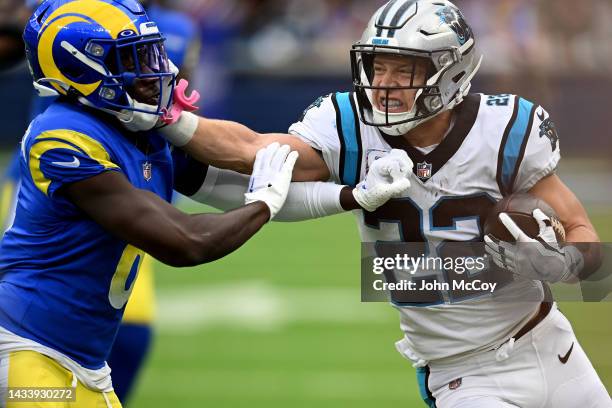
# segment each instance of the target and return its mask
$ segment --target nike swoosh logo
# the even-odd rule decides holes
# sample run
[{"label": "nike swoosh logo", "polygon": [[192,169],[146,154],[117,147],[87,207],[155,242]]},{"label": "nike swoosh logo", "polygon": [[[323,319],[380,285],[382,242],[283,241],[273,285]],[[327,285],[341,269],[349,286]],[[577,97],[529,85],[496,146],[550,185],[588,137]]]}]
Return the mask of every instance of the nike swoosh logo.
[{"label": "nike swoosh logo", "polygon": [[73,159],[75,159],[71,162],[52,162],[52,164],[57,166],[71,168],[78,168],[80,165],[80,160],[76,157],[73,156]]},{"label": "nike swoosh logo", "polygon": [[562,357],[559,354],[558,357],[559,359],[562,364],[566,364],[573,350],[574,344],[573,342],[569,350],[566,354],[566,355]]},{"label": "nike swoosh logo", "polygon": [[542,109],[541,112],[538,112],[537,115],[540,120],[540,121],[544,121],[545,119],[544,109]]}]

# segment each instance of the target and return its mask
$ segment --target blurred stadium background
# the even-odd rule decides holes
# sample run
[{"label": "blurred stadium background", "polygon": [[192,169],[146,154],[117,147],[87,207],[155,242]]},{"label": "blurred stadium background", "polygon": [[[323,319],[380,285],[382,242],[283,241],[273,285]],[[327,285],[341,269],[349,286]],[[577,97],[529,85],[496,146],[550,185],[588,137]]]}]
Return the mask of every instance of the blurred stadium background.
[{"label": "blurred stadium background", "polygon": [[[360,304],[359,277],[359,237],[351,215],[303,223],[270,225],[236,254],[209,266],[183,270],[157,266],[158,312],[155,347],[130,407],[273,407],[280,406],[311,407],[421,406],[411,365],[396,353],[392,343],[401,337],[396,313],[386,304]],[[456,0],[474,29],[486,60],[472,90],[487,93],[517,93],[546,107],[558,126],[564,158],[559,173],[585,204],[604,242],[612,241],[612,141],[609,114],[612,89],[612,3],[608,0]],[[194,83],[203,95],[202,113],[211,117],[236,120],[262,131],[284,131],[317,96],[350,88],[349,48],[382,0],[175,0],[164,5],[188,12],[199,26],[202,45]],[[565,303],[560,306],[574,324],[577,334],[608,389],[612,390],[612,354],[610,350],[612,304]],[[0,73],[0,169],[26,129],[31,95],[30,77],[24,64]],[[19,18],[20,0],[0,0],[0,25]],[[203,207],[184,201],[179,205],[190,211],[203,211]]]}]

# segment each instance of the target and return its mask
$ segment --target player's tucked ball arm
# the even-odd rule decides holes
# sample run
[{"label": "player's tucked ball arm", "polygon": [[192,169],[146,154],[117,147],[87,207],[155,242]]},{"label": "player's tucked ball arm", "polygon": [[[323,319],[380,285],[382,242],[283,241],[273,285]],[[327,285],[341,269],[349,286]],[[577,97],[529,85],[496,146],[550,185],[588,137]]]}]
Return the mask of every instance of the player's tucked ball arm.
[{"label": "player's tucked ball arm", "polygon": [[513,273],[531,279],[544,281],[552,283],[577,281],[584,268],[584,256],[574,245],[560,246],[551,223],[551,219],[539,209],[534,209],[533,216],[538,223],[539,233],[535,239],[528,236],[512,219],[508,214],[504,213],[499,214],[499,219],[515,240],[514,244],[502,241],[491,235],[485,236],[486,250],[492,258],[496,265]]}]

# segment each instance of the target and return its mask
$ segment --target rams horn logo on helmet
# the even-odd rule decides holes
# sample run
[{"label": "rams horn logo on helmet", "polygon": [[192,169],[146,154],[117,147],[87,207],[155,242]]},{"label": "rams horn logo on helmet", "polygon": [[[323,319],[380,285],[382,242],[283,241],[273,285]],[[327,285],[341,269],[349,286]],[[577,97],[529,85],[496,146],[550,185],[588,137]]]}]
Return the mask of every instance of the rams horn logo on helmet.
[{"label": "rams horn logo on helmet", "polygon": [[[24,31],[24,38],[28,63],[31,68],[35,87],[41,96],[67,95],[69,101],[99,109],[112,114],[123,111],[139,111],[159,115],[172,104],[172,94],[176,75],[169,61],[163,44],[165,39],[154,22],[150,20],[141,5],[134,0],[47,0],[35,10]],[[133,83],[144,79],[150,83],[149,91],[137,90]]]},{"label": "rams horn logo on helmet", "polygon": [[[100,85],[100,81],[92,83],[79,83],[66,77],[57,66],[53,54],[55,43],[58,36],[65,27],[71,24],[82,23],[99,25],[109,34],[111,38],[116,39],[118,34],[126,29],[137,33],[137,29],[130,18],[118,8],[102,1],[78,0],[73,2],[67,3],[56,10],[48,17],[39,34],[38,59],[42,70],[45,77],[52,78],[59,80],[74,88],[86,96],[94,92]],[[51,84],[61,94],[66,94],[65,90],[55,82]],[[67,45],[63,43],[59,45]]]}]

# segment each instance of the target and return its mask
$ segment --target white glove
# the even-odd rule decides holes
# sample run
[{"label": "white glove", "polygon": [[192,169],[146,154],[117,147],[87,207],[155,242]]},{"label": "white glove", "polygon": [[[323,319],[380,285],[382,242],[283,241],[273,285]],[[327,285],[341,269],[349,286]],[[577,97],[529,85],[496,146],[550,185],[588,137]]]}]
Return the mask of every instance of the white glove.
[{"label": "white glove", "polygon": [[373,212],[392,198],[401,196],[411,185],[409,178],[413,168],[413,163],[404,150],[395,149],[384,156],[374,161],[369,170],[364,180],[356,186],[353,191],[353,195],[359,205],[367,211]]},{"label": "white glove", "polygon": [[560,247],[550,220],[539,208],[532,212],[539,226],[539,234],[536,240],[526,235],[506,213],[499,214],[499,219],[515,239],[517,243],[510,243],[499,240],[491,235],[485,236],[485,249],[496,265],[513,273],[534,280],[538,280],[553,283],[565,281],[578,276],[584,265],[584,259],[582,254],[576,247],[569,245],[562,248]]},{"label": "white glove", "polygon": [[248,189],[245,195],[245,204],[249,204],[257,201],[262,201],[269,207],[271,215],[269,220],[272,220],[284,205],[292,179],[293,169],[299,155],[296,151],[290,152],[290,146],[286,145],[281,146],[277,141],[258,151]]}]

